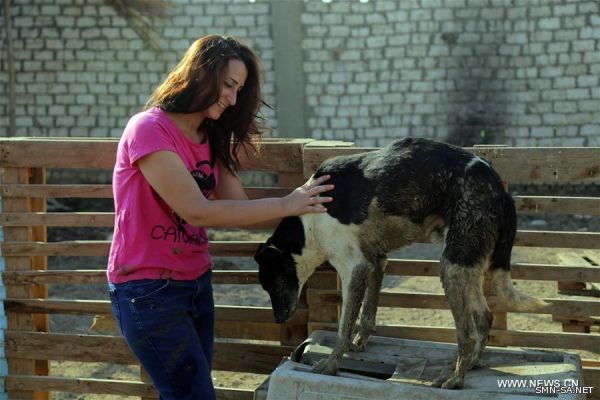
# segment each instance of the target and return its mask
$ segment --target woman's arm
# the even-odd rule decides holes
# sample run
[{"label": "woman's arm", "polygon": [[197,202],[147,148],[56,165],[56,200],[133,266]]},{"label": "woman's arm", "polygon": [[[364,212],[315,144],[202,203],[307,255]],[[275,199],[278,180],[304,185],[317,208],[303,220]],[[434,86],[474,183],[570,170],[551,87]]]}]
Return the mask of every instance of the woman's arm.
[{"label": "woman's arm", "polygon": [[[221,165],[219,165],[219,182],[215,192],[215,198],[219,200],[248,200],[248,197],[239,178],[237,176],[233,175],[225,168]],[[271,229],[276,228],[282,218],[277,218],[272,220],[271,220],[249,225],[242,227],[250,229]]]},{"label": "woman's arm", "polygon": [[[211,201],[204,197],[193,178],[177,154],[169,151],[158,151],[142,157],[137,163],[146,179],[167,204],[189,223],[196,226],[211,227],[230,227],[249,226],[268,221],[278,220],[286,216],[299,215],[311,212],[323,212],[327,211],[321,204],[331,201],[331,197],[318,197],[321,193],[331,190],[333,185],[321,185],[328,177],[321,177],[298,188],[288,195],[282,198],[269,198],[253,200],[248,200],[244,192],[242,199],[225,200],[221,199]],[[224,190],[223,195],[242,196],[238,189],[234,185],[232,189]],[[220,197],[221,193],[217,191],[217,196]]]}]

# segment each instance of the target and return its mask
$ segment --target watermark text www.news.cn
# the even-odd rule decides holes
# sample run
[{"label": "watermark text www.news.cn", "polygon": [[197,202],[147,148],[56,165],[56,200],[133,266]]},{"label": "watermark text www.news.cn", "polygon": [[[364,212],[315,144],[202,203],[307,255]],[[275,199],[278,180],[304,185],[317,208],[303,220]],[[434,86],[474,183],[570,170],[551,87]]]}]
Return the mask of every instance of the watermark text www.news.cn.
[{"label": "watermark text www.news.cn", "polygon": [[567,379],[563,380],[555,379],[498,379],[497,382],[499,388],[504,388],[508,389],[513,388],[531,389],[535,391],[536,394],[591,394],[593,387],[589,386],[585,386],[576,379]]}]

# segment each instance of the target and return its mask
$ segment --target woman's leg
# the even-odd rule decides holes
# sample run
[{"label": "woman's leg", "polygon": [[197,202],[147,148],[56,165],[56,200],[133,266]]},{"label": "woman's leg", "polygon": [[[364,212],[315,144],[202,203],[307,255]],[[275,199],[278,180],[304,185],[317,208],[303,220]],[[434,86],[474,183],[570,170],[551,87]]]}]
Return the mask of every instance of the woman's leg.
[{"label": "woman's leg", "polygon": [[197,292],[197,282],[191,281],[141,280],[111,286],[111,299],[118,309],[115,313],[118,317],[122,332],[129,345],[149,375],[163,400],[202,399],[210,400],[215,398],[210,372],[210,366],[195,327],[192,302]]}]

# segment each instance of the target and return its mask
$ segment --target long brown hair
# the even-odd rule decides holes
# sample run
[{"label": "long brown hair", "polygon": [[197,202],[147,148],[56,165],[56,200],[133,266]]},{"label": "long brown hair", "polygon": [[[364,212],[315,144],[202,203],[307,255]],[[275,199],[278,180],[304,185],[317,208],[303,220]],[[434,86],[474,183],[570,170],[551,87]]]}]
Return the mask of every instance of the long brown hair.
[{"label": "long brown hair", "polygon": [[205,110],[215,103],[219,98],[229,60],[236,59],[244,63],[248,73],[244,86],[238,95],[236,104],[227,108],[218,120],[204,120],[204,126],[207,130],[213,158],[212,162],[219,161],[234,175],[240,166],[238,154],[241,147],[247,151],[247,145],[254,149],[263,130],[262,122],[263,118],[258,114],[261,104],[265,104],[261,97],[260,78],[260,65],[257,57],[251,49],[235,38],[216,35],[209,35],[196,40],[189,48],[178,65],[171,70],[167,77],[156,89],[146,104],[146,109],[157,106],[167,112],[180,113],[193,113]]}]

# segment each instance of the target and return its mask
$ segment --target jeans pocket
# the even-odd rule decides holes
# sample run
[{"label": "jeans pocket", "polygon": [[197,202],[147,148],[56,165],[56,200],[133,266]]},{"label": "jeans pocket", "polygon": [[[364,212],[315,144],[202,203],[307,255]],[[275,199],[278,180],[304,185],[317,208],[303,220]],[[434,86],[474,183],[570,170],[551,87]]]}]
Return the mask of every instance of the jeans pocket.
[{"label": "jeans pocket", "polygon": [[142,312],[146,310],[154,310],[166,298],[162,294],[169,286],[170,280],[150,280],[132,281],[127,283],[127,287],[128,297],[134,310],[137,312]]}]

